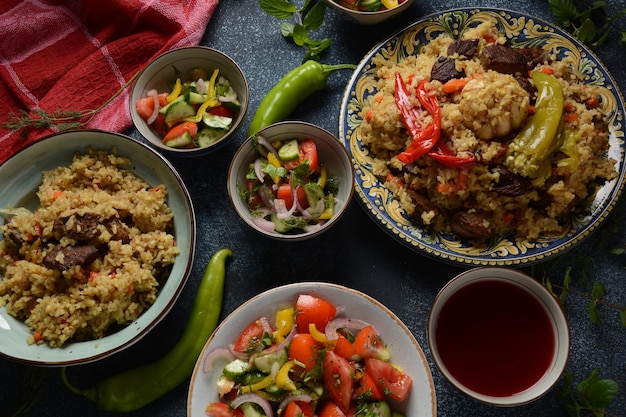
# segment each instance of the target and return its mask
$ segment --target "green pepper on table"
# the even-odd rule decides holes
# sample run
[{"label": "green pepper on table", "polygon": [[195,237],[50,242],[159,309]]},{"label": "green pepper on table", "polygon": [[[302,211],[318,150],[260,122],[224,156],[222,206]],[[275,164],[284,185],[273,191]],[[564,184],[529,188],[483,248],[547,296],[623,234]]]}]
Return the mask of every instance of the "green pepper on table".
[{"label": "green pepper on table", "polygon": [[179,342],[164,356],[155,362],[114,375],[100,382],[95,387],[80,389],[72,386],[67,379],[66,368],[62,368],[62,379],[68,389],[93,401],[101,408],[108,411],[128,412],[140,409],[178,386],[189,377],[204,346],[216,327],[220,317],[225,277],[225,262],[232,254],[232,250],[224,248],[217,251],[211,258],[206,268],[191,311],[189,320]]}]

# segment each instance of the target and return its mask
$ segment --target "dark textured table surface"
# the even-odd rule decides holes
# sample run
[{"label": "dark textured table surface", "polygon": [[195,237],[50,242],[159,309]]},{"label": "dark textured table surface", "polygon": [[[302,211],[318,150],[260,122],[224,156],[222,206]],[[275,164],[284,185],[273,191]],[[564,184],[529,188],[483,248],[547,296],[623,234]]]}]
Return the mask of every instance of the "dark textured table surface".
[{"label": "dark textured table surface", "polygon": [[[560,382],[545,396],[532,404],[508,409],[498,408],[476,402],[460,393],[445,380],[433,364],[426,340],[427,315],[432,301],[441,287],[462,269],[415,253],[393,239],[368,216],[355,197],[346,214],[332,229],[314,240],[286,243],[269,240],[250,230],[233,212],[226,190],[226,174],[231,157],[245,137],[247,126],[264,94],[289,70],[300,63],[305,51],[282,39],[278,20],[265,14],[254,0],[222,0],[208,26],[201,44],[224,51],[240,64],[249,81],[251,100],[245,123],[232,142],[209,156],[199,159],[171,159],[188,186],[196,209],[198,229],[197,249],[192,274],[179,300],[170,313],[153,331],[132,347],[99,362],[71,368],[72,377],[77,383],[89,385],[110,374],[160,357],[176,343],[183,329],[203,270],[212,253],[223,247],[231,248],[235,255],[229,260],[222,317],[226,316],[247,299],[269,288],[296,281],[329,281],[352,287],[375,297],[397,314],[415,335],[428,359],[436,388],[438,416],[560,416],[566,414],[558,400],[564,384]],[[593,324],[587,317],[585,296],[572,293],[568,296],[565,308],[571,328],[571,350],[567,370],[573,372],[575,382],[583,379],[597,367],[602,377],[614,380],[621,386],[617,398],[607,410],[614,416],[626,416],[626,329],[622,328],[618,319],[619,307],[626,305],[626,255],[609,254],[609,249],[626,244],[626,203],[623,198],[607,224],[550,270],[549,279],[556,284],[562,284],[565,266],[572,266],[573,287],[584,294],[590,293],[577,279],[586,272],[590,283],[599,279],[606,287],[605,304],[600,305],[601,323]],[[423,16],[457,7],[490,6],[523,11],[549,21],[555,21],[546,0],[526,1],[415,1],[409,11],[395,20],[375,26],[359,26],[343,19],[328,9],[324,23],[314,36],[332,38],[332,46],[321,58],[324,63],[358,63],[369,50],[390,33]],[[62,385],[57,369],[48,369],[39,391],[40,397],[27,416],[106,416],[114,414],[101,411],[92,403],[70,392]],[[291,117],[319,124],[337,135],[340,103],[350,71],[332,74],[325,90],[306,101]],[[8,415],[26,385],[32,388],[32,384],[24,378],[25,366],[0,358],[0,416]],[[131,415],[180,417],[186,415],[188,381],[170,393]],[[622,91],[626,91],[626,45],[617,44],[617,33],[595,51],[617,81]],[[608,2],[607,11],[614,13],[626,7],[626,0]],[[128,134],[139,137],[132,129]]]}]

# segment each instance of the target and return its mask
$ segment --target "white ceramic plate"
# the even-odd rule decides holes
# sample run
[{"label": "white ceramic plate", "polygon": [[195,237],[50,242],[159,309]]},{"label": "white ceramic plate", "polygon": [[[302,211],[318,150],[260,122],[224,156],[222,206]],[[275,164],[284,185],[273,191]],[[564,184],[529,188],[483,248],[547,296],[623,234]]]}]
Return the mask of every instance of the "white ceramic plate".
[{"label": "white ceramic plate", "polygon": [[315,295],[332,303],[345,311],[345,316],[365,320],[374,326],[380,333],[390,352],[392,361],[402,368],[413,380],[413,387],[409,398],[401,404],[394,406],[396,410],[402,412],[408,417],[436,417],[436,396],[431,373],[423,351],[410,331],[393,312],[371,297],[358,291],[334,284],[310,282],[291,284],[270,290],[256,296],[238,308],[221,323],[206,344],[192,374],[188,397],[187,413],[188,417],[206,417],[205,408],[210,402],[219,401],[216,389],[216,381],[221,372],[221,368],[209,374],[203,373],[203,360],[214,348],[227,347],[234,342],[242,330],[251,322],[262,316],[273,317],[279,309],[295,305],[298,295],[303,294]]},{"label": "white ceramic plate", "polygon": [[75,152],[86,153],[88,145],[95,149],[111,150],[114,146],[118,154],[129,157],[132,165],[126,168],[152,185],[164,184],[168,189],[168,203],[174,214],[174,234],[176,243],[181,251],[166,282],[160,289],[155,303],[136,320],[123,329],[97,340],[68,343],[59,348],[50,348],[47,344],[27,345],[27,338],[31,333],[24,323],[10,316],[4,307],[0,307],[0,354],[12,359],[39,366],[64,366],[90,362],[106,357],[135,343],[157,324],[169,311],[178,297],[187,279],[192,266],[195,243],[195,214],[189,194],[182,180],[172,165],[155,151],[132,138],[118,134],[94,130],[61,133],[39,140],[16,154],[0,166],[0,207],[24,207],[35,210],[39,203],[36,192],[41,182],[43,170],[50,170],[62,165],[70,165]]}]

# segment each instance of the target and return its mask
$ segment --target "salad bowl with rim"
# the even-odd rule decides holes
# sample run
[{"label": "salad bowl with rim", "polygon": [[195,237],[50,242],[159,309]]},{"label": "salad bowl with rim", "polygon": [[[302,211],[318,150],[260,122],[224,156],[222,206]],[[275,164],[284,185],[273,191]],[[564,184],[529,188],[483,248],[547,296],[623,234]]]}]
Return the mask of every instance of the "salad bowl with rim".
[{"label": "salad bowl with rim", "polygon": [[233,311],[217,328],[206,344],[194,368],[188,393],[187,412],[188,417],[203,417],[208,404],[219,400],[216,387],[217,378],[221,375],[223,365],[215,363],[211,371],[205,372],[205,362],[216,349],[228,348],[248,324],[264,316],[271,320],[278,310],[294,306],[299,295],[306,294],[316,296],[333,304],[344,317],[362,320],[372,325],[380,334],[389,351],[392,363],[397,365],[412,378],[413,384],[408,398],[401,403],[392,403],[392,408],[408,417],[436,417],[436,398],[434,385],[427,360],[420,346],[411,332],[394,313],[378,301],[365,293],[340,285],[322,282],[303,282],[286,285],[271,289],[255,296]]}]

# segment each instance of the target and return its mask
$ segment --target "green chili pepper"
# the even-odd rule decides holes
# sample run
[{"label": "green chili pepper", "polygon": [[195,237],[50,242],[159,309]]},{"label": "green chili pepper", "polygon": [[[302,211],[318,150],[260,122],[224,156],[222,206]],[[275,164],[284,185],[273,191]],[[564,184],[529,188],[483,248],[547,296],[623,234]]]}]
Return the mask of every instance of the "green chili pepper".
[{"label": "green chili pepper", "polygon": [[173,389],[190,377],[201,351],[218,323],[222,305],[226,259],[233,254],[230,249],[223,248],[217,251],[211,258],[206,268],[191,311],[189,320],[179,342],[164,356],[155,362],[114,375],[100,382],[94,387],[82,390],[70,385],[66,375],[66,368],[62,368],[62,378],[64,383],[70,390],[95,402],[103,409],[109,411],[128,412],[136,410],[150,403]]},{"label": "green chili pepper", "polygon": [[538,96],[535,106],[535,113],[508,146],[505,163],[508,168],[514,172],[533,179],[544,177],[549,174],[550,168],[549,156],[561,146],[560,135],[562,125],[564,101],[562,88],[557,78],[539,71],[534,71],[531,76],[538,91]]},{"label": "green chili pepper", "polygon": [[325,65],[313,60],[310,60],[290,71],[273,87],[262,100],[248,129],[248,135],[250,136],[269,125],[286,119],[294,110],[296,106],[314,93],[323,89],[331,72],[342,69],[353,69],[357,66],[350,64]]}]

